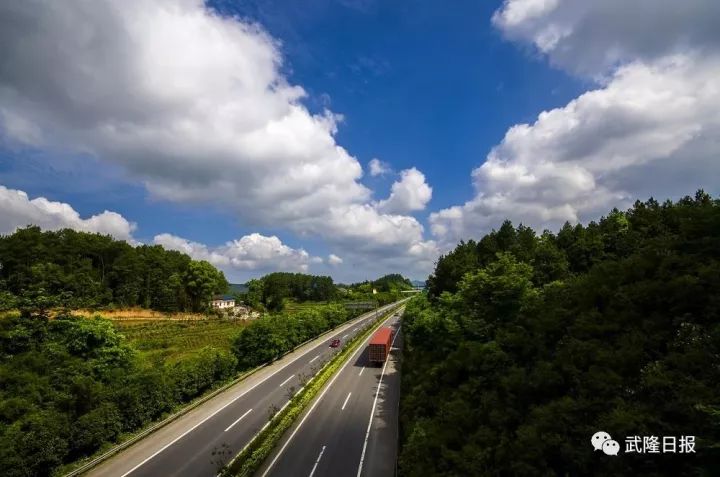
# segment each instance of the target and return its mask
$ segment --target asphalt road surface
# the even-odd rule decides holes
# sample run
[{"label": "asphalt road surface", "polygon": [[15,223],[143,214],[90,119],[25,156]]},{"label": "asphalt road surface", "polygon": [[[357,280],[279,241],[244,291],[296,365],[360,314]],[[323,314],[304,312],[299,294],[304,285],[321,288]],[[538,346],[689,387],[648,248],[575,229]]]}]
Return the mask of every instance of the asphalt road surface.
[{"label": "asphalt road surface", "polygon": [[384,367],[378,367],[368,364],[367,341],[328,384],[306,412],[287,434],[276,450],[266,462],[258,475],[277,477],[369,476],[376,477],[394,476],[396,466],[400,377],[398,361],[402,338],[399,318],[391,318],[387,323],[395,329],[392,351]]},{"label": "asphalt road surface", "polygon": [[260,370],[249,377],[96,467],[89,472],[90,476],[135,477],[152,477],[163,476],[214,477],[223,464],[240,451],[267,422],[271,408],[279,409],[288,402],[290,395],[301,386],[300,377],[313,375],[339,348],[329,348],[332,339],[341,339],[343,343],[375,318],[377,313],[382,313],[393,304],[355,318],[337,330],[307,344],[292,353]]}]

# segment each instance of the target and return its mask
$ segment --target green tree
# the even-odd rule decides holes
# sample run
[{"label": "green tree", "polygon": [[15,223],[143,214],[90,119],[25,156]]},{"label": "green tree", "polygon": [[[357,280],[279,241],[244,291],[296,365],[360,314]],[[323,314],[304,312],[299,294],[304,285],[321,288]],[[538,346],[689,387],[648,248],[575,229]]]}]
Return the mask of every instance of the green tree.
[{"label": "green tree", "polygon": [[205,261],[194,261],[189,264],[184,277],[185,288],[190,303],[193,310],[198,311],[206,309],[214,294],[225,292],[229,285],[222,272],[219,271],[209,263]]}]

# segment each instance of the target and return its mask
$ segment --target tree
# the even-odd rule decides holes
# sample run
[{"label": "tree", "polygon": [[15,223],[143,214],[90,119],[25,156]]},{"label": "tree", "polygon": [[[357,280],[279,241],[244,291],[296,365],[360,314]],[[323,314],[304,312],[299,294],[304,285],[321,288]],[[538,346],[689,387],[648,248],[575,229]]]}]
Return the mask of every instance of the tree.
[{"label": "tree", "polygon": [[214,294],[225,292],[229,285],[222,272],[219,271],[209,263],[205,261],[193,261],[189,265],[184,277],[185,287],[192,309],[196,311],[200,311],[206,309]]},{"label": "tree", "polygon": [[[436,294],[431,301],[420,295],[409,302],[403,320],[405,342],[401,391],[399,475],[711,475],[720,463],[720,407],[720,300],[720,202],[701,191],[675,202],[640,201],[625,213],[614,209],[597,223],[564,225],[556,235],[546,231],[539,237],[523,226],[514,229],[509,222],[480,239],[475,250],[463,242],[439,261],[432,277]],[[599,428],[615,436],[659,436],[702,435],[702,451],[693,456],[667,455],[658,460],[629,454],[619,459],[599,459],[583,444]]]}]

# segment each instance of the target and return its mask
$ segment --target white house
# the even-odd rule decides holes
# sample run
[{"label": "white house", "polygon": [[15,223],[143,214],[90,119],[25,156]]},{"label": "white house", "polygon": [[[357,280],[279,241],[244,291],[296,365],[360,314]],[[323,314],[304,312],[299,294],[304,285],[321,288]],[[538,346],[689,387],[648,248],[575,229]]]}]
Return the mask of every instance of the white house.
[{"label": "white house", "polygon": [[233,309],[235,306],[235,300],[232,296],[228,295],[221,295],[213,297],[210,303],[210,306],[215,309]]}]

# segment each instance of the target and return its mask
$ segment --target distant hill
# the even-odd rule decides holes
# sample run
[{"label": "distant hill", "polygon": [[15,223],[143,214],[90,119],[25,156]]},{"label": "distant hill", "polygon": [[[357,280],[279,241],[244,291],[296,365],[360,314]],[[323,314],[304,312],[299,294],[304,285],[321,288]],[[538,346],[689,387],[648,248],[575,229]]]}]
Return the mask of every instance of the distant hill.
[{"label": "distant hill", "polygon": [[412,280],[411,282],[414,287],[425,287],[426,284],[425,281],[417,280]]},{"label": "distant hill", "polygon": [[232,294],[238,293],[239,294],[243,294],[248,292],[248,286],[245,284],[236,284],[232,283],[230,284],[229,285],[229,293]]}]

